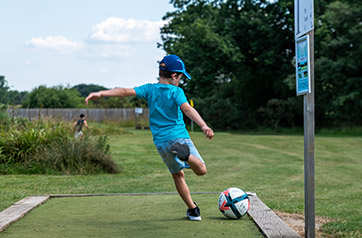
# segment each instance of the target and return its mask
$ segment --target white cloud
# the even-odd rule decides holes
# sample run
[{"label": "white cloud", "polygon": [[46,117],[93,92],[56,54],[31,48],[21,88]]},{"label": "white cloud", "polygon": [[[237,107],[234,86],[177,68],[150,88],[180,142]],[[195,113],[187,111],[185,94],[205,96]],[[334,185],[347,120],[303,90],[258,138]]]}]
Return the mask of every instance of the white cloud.
[{"label": "white cloud", "polygon": [[160,28],[167,22],[163,21],[151,21],[145,20],[127,19],[112,17],[96,25],[92,28],[92,32],[89,37],[92,41],[93,40],[104,42],[122,43],[139,42],[150,42],[159,40],[160,34]]},{"label": "white cloud", "polygon": [[82,43],[74,41],[69,40],[65,37],[60,35],[58,36],[49,36],[45,38],[40,37],[36,38],[33,38],[25,43],[29,47],[39,49],[54,50],[62,52],[68,52],[80,49],[82,48]]},{"label": "white cloud", "polygon": [[160,28],[167,22],[163,21],[154,21],[131,19],[125,19],[116,17],[112,17],[94,26],[87,38],[79,41],[73,41],[61,35],[55,36],[39,37],[35,37],[26,42],[27,47],[39,50],[51,50],[67,54],[76,52],[78,56],[94,59],[126,59],[136,54],[136,50],[139,44],[135,45],[132,43],[145,43],[143,44],[155,43],[160,40]]}]

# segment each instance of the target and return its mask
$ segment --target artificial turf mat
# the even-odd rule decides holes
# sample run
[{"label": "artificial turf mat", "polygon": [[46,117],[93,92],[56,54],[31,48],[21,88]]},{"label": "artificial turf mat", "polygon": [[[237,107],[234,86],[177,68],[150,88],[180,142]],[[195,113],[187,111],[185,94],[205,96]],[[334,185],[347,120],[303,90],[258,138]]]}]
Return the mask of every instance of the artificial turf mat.
[{"label": "artificial turf mat", "polygon": [[238,220],[231,220],[226,218],[219,212],[217,202],[219,194],[193,194],[193,198],[198,204],[201,210],[202,221],[188,221],[185,214],[187,209],[178,195],[153,195],[131,196],[111,196],[77,197],[53,198],[31,212],[4,231],[0,233],[0,237],[25,237],[29,238],[56,237],[143,237],[209,237],[246,237],[250,238],[257,237],[263,237],[254,223],[247,215]]}]

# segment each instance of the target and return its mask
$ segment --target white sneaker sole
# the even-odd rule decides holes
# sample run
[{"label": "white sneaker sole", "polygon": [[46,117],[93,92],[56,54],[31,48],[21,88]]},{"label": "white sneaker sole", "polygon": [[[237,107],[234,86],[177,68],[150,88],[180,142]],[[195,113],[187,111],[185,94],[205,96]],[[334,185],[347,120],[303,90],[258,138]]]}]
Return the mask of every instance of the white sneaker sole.
[{"label": "white sneaker sole", "polygon": [[201,219],[202,221],[201,216],[196,217],[187,215],[187,218],[188,216],[189,220],[194,221],[201,221]]}]

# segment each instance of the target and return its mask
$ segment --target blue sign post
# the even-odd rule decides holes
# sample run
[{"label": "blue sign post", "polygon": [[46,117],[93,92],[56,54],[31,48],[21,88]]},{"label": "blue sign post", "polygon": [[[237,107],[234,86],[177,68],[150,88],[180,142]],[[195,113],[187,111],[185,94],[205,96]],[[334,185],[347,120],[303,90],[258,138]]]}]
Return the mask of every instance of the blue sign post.
[{"label": "blue sign post", "polygon": [[309,93],[311,93],[311,68],[309,44],[309,35],[307,35],[296,40],[296,91],[297,95],[301,95]]}]

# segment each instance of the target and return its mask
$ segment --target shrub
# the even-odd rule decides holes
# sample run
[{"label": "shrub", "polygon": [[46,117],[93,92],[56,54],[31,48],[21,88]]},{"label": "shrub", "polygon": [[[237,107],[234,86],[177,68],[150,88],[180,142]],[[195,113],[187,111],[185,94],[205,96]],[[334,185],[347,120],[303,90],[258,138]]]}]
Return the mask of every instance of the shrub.
[{"label": "shrub", "polygon": [[31,155],[36,154],[41,147],[57,142],[64,142],[68,141],[72,138],[71,127],[70,125],[61,121],[51,120],[47,119],[30,121],[28,119],[20,118],[9,120],[9,121],[2,125],[0,132],[0,163],[21,163],[27,160]]},{"label": "shrub", "polygon": [[75,140],[73,137],[73,129],[71,123],[49,119],[45,119],[30,121],[27,119],[17,118],[7,120],[0,124],[0,173],[4,174],[25,173],[32,173],[69,174],[90,174],[104,172],[114,173],[118,172],[118,167],[111,159],[106,137],[99,137],[98,139],[91,137],[87,137],[81,140]]},{"label": "shrub", "polygon": [[7,106],[5,105],[0,103],[0,122],[2,123],[6,123],[4,122],[8,121],[9,118],[7,112],[6,114]]},{"label": "shrub", "polygon": [[97,138],[93,137],[89,137],[79,140],[72,140],[65,142],[57,142],[41,149],[40,151],[24,164],[28,171],[32,173],[41,173],[70,174],[80,174],[84,175],[89,174],[95,174],[104,172],[111,173],[115,173],[119,172],[118,166],[111,158],[109,151],[109,146],[107,143],[107,136]]}]

